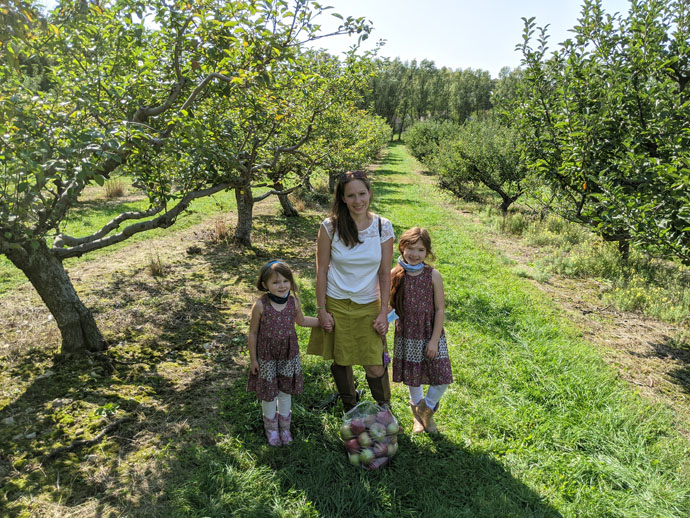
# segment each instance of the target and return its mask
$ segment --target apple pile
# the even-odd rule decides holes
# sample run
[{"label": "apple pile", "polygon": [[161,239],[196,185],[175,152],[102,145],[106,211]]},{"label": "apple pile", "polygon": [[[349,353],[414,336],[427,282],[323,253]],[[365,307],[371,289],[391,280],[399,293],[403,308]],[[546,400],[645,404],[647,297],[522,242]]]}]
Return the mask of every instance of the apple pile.
[{"label": "apple pile", "polygon": [[383,408],[373,403],[367,401],[359,404],[345,415],[339,432],[348,452],[349,460],[353,465],[363,467],[370,470],[376,469],[386,464],[395,454],[398,448],[397,436],[399,428],[396,418],[388,408]]}]

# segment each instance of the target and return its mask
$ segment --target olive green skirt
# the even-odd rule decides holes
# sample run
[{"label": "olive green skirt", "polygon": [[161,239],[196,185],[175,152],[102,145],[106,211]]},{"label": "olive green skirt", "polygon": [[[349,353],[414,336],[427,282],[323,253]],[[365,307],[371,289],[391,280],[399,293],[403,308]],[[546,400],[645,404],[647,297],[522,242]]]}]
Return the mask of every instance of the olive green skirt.
[{"label": "olive green skirt", "polygon": [[337,299],[326,297],[326,310],[333,315],[335,323],[334,330],[330,333],[319,327],[312,328],[307,353],[321,356],[326,360],[333,360],[340,365],[382,365],[384,345],[381,336],[373,329],[373,323],[380,311],[380,301],[375,301],[365,304],[358,304],[348,299]]}]

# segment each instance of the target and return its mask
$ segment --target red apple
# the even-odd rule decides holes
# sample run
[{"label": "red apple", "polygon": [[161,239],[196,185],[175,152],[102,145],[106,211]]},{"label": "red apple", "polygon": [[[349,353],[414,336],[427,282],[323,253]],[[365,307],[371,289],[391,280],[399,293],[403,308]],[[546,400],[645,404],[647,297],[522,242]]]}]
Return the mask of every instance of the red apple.
[{"label": "red apple", "polygon": [[350,428],[353,434],[355,435],[359,435],[363,432],[365,431],[366,427],[364,423],[361,419],[355,418],[357,419],[353,419],[350,423]]},{"label": "red apple", "polygon": [[384,465],[389,461],[388,457],[380,457],[382,458],[377,458],[370,462],[371,463],[366,464],[366,468],[370,470],[374,470]]},{"label": "red apple", "polygon": [[385,444],[381,442],[376,442],[374,445],[373,450],[376,458],[377,457],[383,457],[388,455],[388,445]]},{"label": "red apple", "polygon": [[390,410],[388,409],[384,409],[376,415],[376,421],[385,425],[387,425],[390,423],[394,421],[394,417]]},{"label": "red apple", "polygon": [[361,446],[366,447],[371,446],[373,442],[370,435],[366,432],[362,432],[358,437],[358,441]]},{"label": "red apple", "polygon": [[352,453],[358,453],[360,449],[360,445],[357,439],[356,438],[352,438],[345,443],[346,447],[347,450]]}]

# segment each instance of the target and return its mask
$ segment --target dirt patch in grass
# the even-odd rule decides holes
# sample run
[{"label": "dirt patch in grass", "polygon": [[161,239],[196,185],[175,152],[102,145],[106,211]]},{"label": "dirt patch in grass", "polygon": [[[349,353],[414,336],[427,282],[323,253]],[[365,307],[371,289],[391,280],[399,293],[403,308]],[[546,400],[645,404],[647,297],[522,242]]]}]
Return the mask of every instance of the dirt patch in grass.
[{"label": "dirt patch in grass", "polygon": [[688,325],[675,325],[652,319],[638,313],[622,312],[602,300],[608,286],[593,279],[576,279],[553,275],[543,282],[530,277],[531,266],[540,256],[540,250],[526,245],[522,240],[502,234],[492,233],[487,241],[517,267],[522,269],[533,285],[549,295],[551,299],[581,331],[586,340],[599,348],[604,359],[616,369],[620,377],[633,386],[643,396],[653,401],[662,403],[672,409],[677,419],[678,430],[690,438],[690,345],[688,341],[690,330]]},{"label": "dirt patch in grass", "polygon": [[[217,224],[213,219],[172,235],[135,243],[97,259],[69,267],[70,276],[82,300],[92,311],[109,345],[108,353],[64,361],[56,357],[61,337],[52,317],[29,284],[21,285],[3,297],[0,311],[0,433],[0,509],[12,516],[133,516],[165,516],[172,489],[183,483],[190,449],[212,447],[220,434],[232,433],[233,424],[218,417],[221,401],[237,381],[242,384],[248,363],[246,333],[249,312],[256,293],[253,286],[259,265],[277,256],[289,262],[300,278],[312,279],[315,239],[321,214],[307,212],[299,218],[286,219],[278,215],[278,204],[265,202],[256,206],[252,248],[214,239]],[[163,275],[152,277],[149,265],[153,258],[161,262]],[[227,214],[226,223],[234,230],[235,214]]]}]

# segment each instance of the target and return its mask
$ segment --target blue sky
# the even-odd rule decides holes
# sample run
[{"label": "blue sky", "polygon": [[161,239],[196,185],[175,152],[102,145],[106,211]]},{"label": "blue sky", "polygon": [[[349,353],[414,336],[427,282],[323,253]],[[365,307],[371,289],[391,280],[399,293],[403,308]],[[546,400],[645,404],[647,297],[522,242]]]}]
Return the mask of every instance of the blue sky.
[{"label": "blue sky", "polygon": [[[398,57],[406,61],[428,59],[434,61],[438,68],[444,66],[455,69],[473,68],[487,70],[495,79],[503,66],[517,67],[520,63],[520,54],[514,50],[516,44],[521,43],[523,24],[521,17],[536,17],[537,26],[549,25],[551,48],[569,37],[569,30],[575,25],[580,13],[582,0],[318,0],[323,5],[333,6],[332,12],[358,17],[363,16],[373,23],[374,31],[362,48],[373,49],[376,41],[383,39],[388,40],[380,53],[381,56]],[[335,54],[340,54],[357,41],[354,37],[340,36],[318,40],[316,46],[325,48]],[[602,0],[602,5],[607,12],[627,13],[630,0]],[[331,15],[324,15],[319,20],[325,29],[334,30],[341,21]],[[56,0],[38,0],[51,8],[56,4]]]},{"label": "blue sky", "polygon": [[[433,60],[437,67],[487,69],[494,78],[503,66],[517,67],[520,63],[520,54],[513,49],[522,39],[523,17],[536,17],[537,26],[549,25],[550,42],[552,48],[570,36],[568,30],[575,26],[581,10],[582,0],[318,0],[323,5],[333,6],[333,11],[344,15],[363,16],[373,22],[374,30],[365,48],[373,49],[373,42],[383,39],[388,41],[379,54],[390,57],[399,57],[404,60],[421,59]],[[333,53],[340,53],[356,42],[355,38],[341,37],[320,39],[317,44]],[[602,0],[604,11],[627,13],[630,0]],[[325,27],[332,22],[337,26],[338,19],[326,15],[322,22]]]}]

